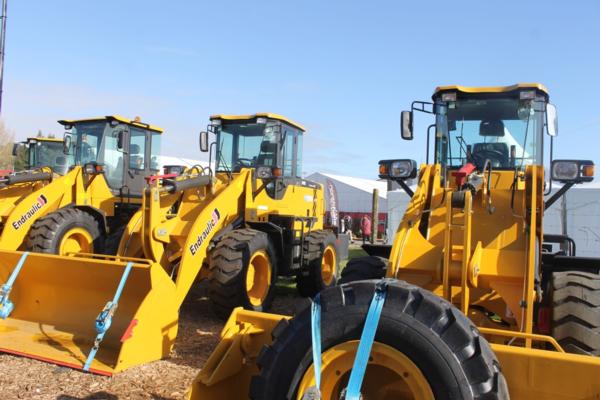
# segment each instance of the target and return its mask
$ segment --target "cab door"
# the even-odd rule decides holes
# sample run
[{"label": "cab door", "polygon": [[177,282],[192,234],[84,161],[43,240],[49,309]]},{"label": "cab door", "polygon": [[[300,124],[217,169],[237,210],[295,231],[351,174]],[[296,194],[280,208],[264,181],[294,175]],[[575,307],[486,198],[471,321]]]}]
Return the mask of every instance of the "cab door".
[{"label": "cab door", "polygon": [[123,195],[131,197],[141,197],[146,183],[145,178],[151,175],[150,169],[149,150],[149,139],[148,131],[134,126],[129,126],[129,140],[127,141],[126,152],[125,179],[123,190]]}]

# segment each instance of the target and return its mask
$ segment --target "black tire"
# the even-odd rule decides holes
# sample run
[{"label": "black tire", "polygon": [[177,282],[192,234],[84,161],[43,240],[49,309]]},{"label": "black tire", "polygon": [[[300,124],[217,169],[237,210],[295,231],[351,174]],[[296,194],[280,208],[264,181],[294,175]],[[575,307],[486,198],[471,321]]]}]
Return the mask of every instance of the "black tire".
[{"label": "black tire", "polygon": [[552,298],[553,302],[552,319],[552,335],[567,352],[598,356],[600,355],[600,276],[596,274],[576,271],[556,272],[552,277]]},{"label": "black tire", "polygon": [[356,281],[374,279],[380,279],[385,277],[388,265],[388,259],[382,257],[372,256],[363,256],[350,259],[341,273],[340,284],[348,283]]},{"label": "black tire", "polygon": [[[268,310],[273,300],[275,283],[277,278],[277,271],[275,254],[267,234],[263,232],[251,229],[239,229],[225,234],[210,253],[209,266],[209,295],[215,314],[221,318],[228,318],[233,308],[242,306],[247,309],[257,311],[264,311]],[[271,279],[269,283],[268,292],[260,305],[252,304],[246,289],[246,277],[250,260],[253,254],[261,250],[265,251],[269,259],[271,270]]]},{"label": "black tire", "polygon": [[91,215],[79,209],[68,207],[50,213],[36,221],[29,232],[26,246],[30,251],[44,253],[59,254],[60,245],[66,233],[75,228],[82,228],[90,235],[93,240],[93,253],[100,254],[104,252],[104,238],[97,220]]},{"label": "black tire", "polygon": [[[454,306],[432,293],[401,281],[390,280],[386,302],[383,309],[375,340],[380,343],[387,344],[407,356],[420,370],[428,382],[436,399],[509,399],[508,390],[498,362],[487,341],[479,333],[475,326]],[[264,346],[256,360],[261,374],[252,378],[250,389],[250,397],[255,400],[296,399],[299,382],[312,362],[310,309],[309,307],[290,320],[282,320],[272,333],[274,340],[272,344]],[[338,344],[360,338],[369,305],[372,299],[377,281],[361,281],[321,291],[322,316],[321,334],[323,352]]]},{"label": "black tire", "polygon": [[122,225],[114,231],[108,235],[105,241],[105,246],[104,250],[105,254],[110,255],[117,255],[121,239],[126,229],[126,225]]},{"label": "black tire", "polygon": [[[336,286],[339,274],[339,257],[336,244],[336,237],[334,233],[328,230],[318,230],[312,232],[306,236],[303,249],[304,253],[304,265],[301,270],[296,276],[296,283],[299,294],[305,297],[312,297],[326,288]],[[322,263],[325,250],[329,247],[333,248],[334,253],[335,263],[333,275],[326,281],[323,276],[322,271]]]}]

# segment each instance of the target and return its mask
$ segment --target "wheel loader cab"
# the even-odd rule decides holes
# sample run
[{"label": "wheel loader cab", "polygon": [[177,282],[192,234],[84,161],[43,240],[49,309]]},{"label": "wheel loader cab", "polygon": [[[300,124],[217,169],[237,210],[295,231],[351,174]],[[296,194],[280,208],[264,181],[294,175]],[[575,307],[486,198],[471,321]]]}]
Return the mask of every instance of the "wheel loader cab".
[{"label": "wheel loader cab", "polygon": [[278,115],[265,113],[248,116],[228,116],[220,115],[212,116],[209,130],[215,133],[217,137],[216,146],[216,171],[223,173],[239,173],[242,168],[256,168],[256,178],[266,181],[265,189],[272,198],[281,198],[283,192],[287,183],[296,181],[301,175],[302,136],[305,130],[302,126]]},{"label": "wheel loader cab", "polygon": [[114,196],[135,197],[141,197],[145,183],[145,178],[157,173],[159,169],[158,161],[162,129],[141,123],[138,119],[131,121],[117,116],[111,117],[76,121],[59,121],[67,130],[65,136],[66,152],[68,156],[73,158],[73,165],[89,166],[98,166],[98,170],[103,172],[107,184]]},{"label": "wheel loader cab", "polygon": [[63,143],[62,139],[46,138],[28,138],[26,142],[23,143],[27,150],[27,169],[32,169],[44,167],[46,166],[51,168],[53,172],[59,175],[64,175],[67,171],[69,165],[71,165],[68,159],[63,153]]},{"label": "wheel loader cab", "polygon": [[497,93],[481,92],[466,92],[454,87],[439,88],[433,96],[433,109],[436,119],[435,162],[449,169],[458,169],[467,163],[472,163],[482,171],[487,160],[495,170],[507,170],[522,169],[528,165],[542,165],[543,134],[546,118],[546,105],[548,101],[548,95],[543,87],[538,86]]}]

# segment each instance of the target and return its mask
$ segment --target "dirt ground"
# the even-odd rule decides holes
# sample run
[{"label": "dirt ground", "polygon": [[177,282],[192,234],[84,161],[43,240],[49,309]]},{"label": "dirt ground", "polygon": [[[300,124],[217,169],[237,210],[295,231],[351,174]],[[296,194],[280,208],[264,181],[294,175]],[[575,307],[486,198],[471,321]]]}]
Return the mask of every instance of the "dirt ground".
[{"label": "dirt ground", "polygon": [[[181,309],[179,334],[172,352],[169,358],[132,368],[111,378],[94,375],[21,357],[0,354],[0,400],[18,399],[49,400],[136,399],[170,400],[183,399],[188,388],[219,340],[219,334],[224,322],[215,317],[210,308],[205,285],[193,289]],[[272,311],[284,314],[293,314],[298,307],[307,300],[298,298],[288,284],[277,288],[278,293]]]}]

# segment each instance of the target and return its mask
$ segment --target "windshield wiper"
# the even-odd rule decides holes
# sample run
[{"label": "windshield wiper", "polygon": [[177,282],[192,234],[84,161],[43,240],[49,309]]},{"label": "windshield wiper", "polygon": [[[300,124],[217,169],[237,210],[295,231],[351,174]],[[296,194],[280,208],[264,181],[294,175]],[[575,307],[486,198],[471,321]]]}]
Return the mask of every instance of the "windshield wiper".
[{"label": "windshield wiper", "polygon": [[524,164],[525,158],[526,148],[528,133],[529,124],[531,116],[531,107],[528,108],[527,117],[526,128],[524,138],[523,147],[522,145],[521,163],[519,169],[522,169]]},{"label": "windshield wiper", "polygon": [[223,156],[222,155],[222,150],[224,143],[225,142],[222,142],[218,152],[219,158],[219,159],[217,162],[219,165],[221,162],[225,169],[225,171],[228,175],[231,181],[232,177],[232,173],[231,169],[226,162]]}]

